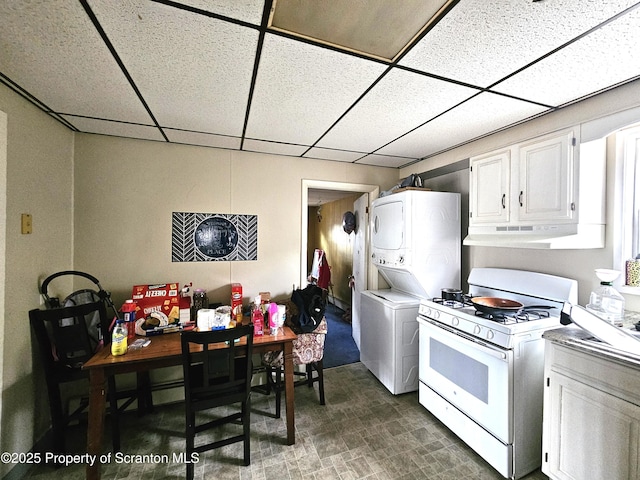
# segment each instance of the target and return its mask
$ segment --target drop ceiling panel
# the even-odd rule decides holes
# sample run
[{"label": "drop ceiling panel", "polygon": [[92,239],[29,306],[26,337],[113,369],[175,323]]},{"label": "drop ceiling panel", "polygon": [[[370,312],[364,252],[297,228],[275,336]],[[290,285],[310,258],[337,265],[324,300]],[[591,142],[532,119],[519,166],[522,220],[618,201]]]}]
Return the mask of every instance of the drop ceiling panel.
[{"label": "drop ceiling panel", "polygon": [[310,149],[307,153],[305,153],[304,157],[310,158],[330,160],[346,162],[354,162],[365,155],[366,153],[337,150],[314,147]]},{"label": "drop ceiling panel", "polygon": [[206,11],[236,19],[256,25],[260,25],[264,6],[264,0],[235,0],[231,1],[227,0],[183,0],[176,3],[178,3],[186,5]]},{"label": "drop ceiling panel", "polygon": [[165,140],[158,128],[146,125],[135,124],[96,119],[81,117],[77,117],[70,115],[60,115],[81,132],[133,138],[150,140],[165,141]]},{"label": "drop ceiling panel", "polygon": [[475,94],[477,90],[395,68],[388,74],[323,138],[318,142],[318,146],[359,151],[371,151],[382,146],[457,104]]},{"label": "drop ceiling panel", "polygon": [[358,164],[376,166],[396,168],[400,168],[416,160],[417,159],[411,159],[400,157],[390,156],[386,155],[370,154],[365,156],[361,159],[356,162]]},{"label": "drop ceiling panel", "polygon": [[351,0],[332,0],[328,2],[289,0],[275,0],[269,27],[323,43],[338,46],[344,49],[369,55],[376,58],[393,60],[425,26],[442,6],[444,0],[404,0],[400,2],[390,2],[386,0],[368,0],[364,2],[355,2]]},{"label": "drop ceiling panel", "polygon": [[546,108],[538,105],[491,93],[481,93],[470,100],[379,150],[377,153],[393,155],[405,155],[420,158],[433,154],[455,145],[463,143],[469,140],[543,112]]},{"label": "drop ceiling panel", "polygon": [[494,90],[553,105],[560,105],[580,97],[585,96],[614,84],[630,79],[640,74],[640,8],[630,13],[555,53],[547,58],[497,85]]},{"label": "drop ceiling panel", "polygon": [[171,142],[186,144],[231,149],[239,149],[241,140],[239,137],[226,136],[179,130],[168,129],[164,129],[165,134]]},{"label": "drop ceiling panel", "polygon": [[383,65],[326,49],[319,48],[275,35],[266,34],[246,135],[252,138],[290,143],[312,145],[366,89],[386,69]]},{"label": "drop ceiling panel", "polygon": [[43,0],[30,2],[0,1],[0,72],[54,111],[138,123],[151,123],[151,119],[79,3],[65,0]]},{"label": "drop ceiling panel", "polygon": [[560,0],[533,2],[529,1],[479,0],[462,0],[459,4],[440,21],[421,42],[417,45],[401,60],[400,64],[481,87],[487,87],[597,25],[637,2],[637,0]]},{"label": "drop ceiling panel", "polygon": [[257,152],[291,156],[300,156],[310,147],[283,143],[272,142],[250,139],[246,139],[243,146],[244,150]]},{"label": "drop ceiling panel", "polygon": [[252,29],[158,4],[136,0],[125,3],[118,2],[90,0],[99,20],[160,125],[166,127],[241,137],[257,45],[258,31]]}]

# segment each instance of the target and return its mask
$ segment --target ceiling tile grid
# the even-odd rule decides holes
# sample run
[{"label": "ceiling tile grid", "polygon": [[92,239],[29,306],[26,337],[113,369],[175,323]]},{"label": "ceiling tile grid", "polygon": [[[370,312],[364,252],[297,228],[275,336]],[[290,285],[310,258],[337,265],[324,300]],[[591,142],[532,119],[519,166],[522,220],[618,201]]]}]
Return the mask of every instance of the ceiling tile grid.
[{"label": "ceiling tile grid", "polygon": [[[427,17],[449,3],[444,0],[431,0],[421,16],[411,2],[393,2],[394,9],[406,8],[408,12],[388,15],[389,3],[382,0],[367,2],[367,21],[355,13],[350,0],[333,0],[322,5],[330,24],[322,26],[323,37],[336,30],[372,37],[351,39],[364,48],[382,32],[395,31],[399,38],[412,38],[418,25],[429,24],[423,36],[408,47],[398,64],[374,58],[373,53],[356,53],[313,40],[269,29],[267,17],[273,8],[317,6],[314,0],[121,0],[25,0],[0,2],[0,82],[80,132],[398,168],[631,81],[640,81],[640,0],[458,0],[442,10],[441,18],[422,18],[410,22],[398,19],[408,14]],[[299,18],[317,22],[307,13]]]},{"label": "ceiling tile grid", "polygon": [[70,2],[66,0],[41,0],[26,2],[0,1],[0,72],[54,111],[63,113],[139,123],[151,123],[150,118],[103,42],[79,2]]},{"label": "ceiling tile grid", "polygon": [[318,146],[371,152],[391,141],[408,131],[417,127],[446,110],[477,93],[477,90],[399,69],[394,69],[376,84],[367,94],[327,135],[318,142]]},{"label": "ceiling tile grid", "polygon": [[158,122],[162,126],[217,134],[241,136],[243,127],[258,36],[256,30],[143,0],[130,0],[126,4],[105,0],[90,0],[97,17]]},{"label": "ceiling tile grid", "polygon": [[265,38],[246,135],[252,138],[308,145],[312,145],[358,98],[386,69],[384,65],[342,53],[319,48],[290,39],[268,34]]},{"label": "ceiling tile grid", "polygon": [[456,108],[445,113],[379,150],[377,153],[395,155],[409,155],[416,158],[426,157],[445,150],[453,145],[460,144],[483,135],[490,131],[494,131],[541,113],[548,109],[541,106],[493,93],[486,92],[475,96]]}]

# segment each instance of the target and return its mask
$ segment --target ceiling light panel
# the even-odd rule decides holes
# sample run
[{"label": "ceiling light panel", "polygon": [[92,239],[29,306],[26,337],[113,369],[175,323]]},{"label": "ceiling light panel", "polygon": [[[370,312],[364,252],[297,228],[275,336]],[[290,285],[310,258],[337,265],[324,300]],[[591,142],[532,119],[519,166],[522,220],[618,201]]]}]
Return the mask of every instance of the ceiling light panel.
[{"label": "ceiling light panel", "polygon": [[267,33],[262,52],[246,134],[251,138],[289,143],[312,145],[358,98],[387,67],[374,62],[274,35]]},{"label": "ceiling light panel", "polygon": [[151,123],[151,119],[100,37],[79,2],[70,2],[66,0],[42,0],[31,2],[2,1],[0,7],[0,71],[54,111],[79,115],[142,123]]},{"label": "ceiling light panel", "polygon": [[127,3],[90,0],[97,17],[160,125],[166,127],[225,135],[241,136],[258,37],[256,30],[159,4],[137,0],[131,0]]},{"label": "ceiling light panel", "polygon": [[71,115],[60,115],[81,132],[92,133],[114,136],[125,137],[150,140],[165,141],[165,140],[158,128],[151,126],[89,118],[82,117],[78,117]]},{"label": "ceiling light panel", "polygon": [[475,94],[477,90],[395,68],[389,73],[323,138],[318,142],[318,146],[370,152],[372,148],[378,148],[452,107]]},{"label": "ceiling light panel", "polygon": [[547,110],[545,107],[499,95],[490,93],[481,93],[454,109],[433,120],[381,149],[377,153],[393,155],[403,155],[419,158],[428,156],[441,151],[454,145],[460,144],[472,139],[538,114]]},{"label": "ceiling light panel", "polygon": [[230,149],[239,149],[240,145],[240,138],[238,137],[226,136],[179,130],[168,129],[164,129],[164,132],[170,142],[211,147]]},{"label": "ceiling light panel", "polygon": [[316,1],[312,0],[274,0],[269,26],[274,29],[347,50],[390,61],[403,51],[409,42],[420,33],[442,6],[443,0],[404,0],[400,2],[390,2],[386,0],[371,0],[356,2],[349,0]]},{"label": "ceiling light panel", "polygon": [[227,0],[184,0],[176,2],[181,4],[186,5],[202,10],[239,20],[259,26],[261,24],[264,5],[264,0],[235,0],[231,1]]},{"label": "ceiling light panel", "polygon": [[625,81],[640,75],[640,9],[637,9],[561,50],[551,56],[497,85],[494,90],[553,105],[560,105],[590,94],[617,83]]},{"label": "ceiling light panel", "polygon": [[403,65],[477,86],[487,87],[518,69],[523,67],[634,4],[638,0],[556,0],[543,2],[491,0],[461,0],[399,63]]}]

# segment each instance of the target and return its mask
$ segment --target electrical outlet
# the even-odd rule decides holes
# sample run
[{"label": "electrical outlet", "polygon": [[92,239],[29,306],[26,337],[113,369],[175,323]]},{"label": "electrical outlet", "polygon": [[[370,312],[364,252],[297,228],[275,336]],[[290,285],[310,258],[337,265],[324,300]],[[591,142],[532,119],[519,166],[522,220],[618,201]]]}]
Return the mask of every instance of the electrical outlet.
[{"label": "electrical outlet", "polygon": [[23,213],[21,216],[21,233],[24,234],[31,234],[32,232],[32,216],[29,214]]}]

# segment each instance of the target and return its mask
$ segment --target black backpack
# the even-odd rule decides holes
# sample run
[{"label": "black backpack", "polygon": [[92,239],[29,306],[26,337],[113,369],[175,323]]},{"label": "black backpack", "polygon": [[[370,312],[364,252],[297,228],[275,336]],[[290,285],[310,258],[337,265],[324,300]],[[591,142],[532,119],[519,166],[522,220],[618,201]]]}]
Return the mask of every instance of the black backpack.
[{"label": "black backpack", "polygon": [[295,333],[309,333],[314,331],[323,319],[325,311],[325,306],[323,291],[320,287],[311,284],[303,289],[296,289],[293,293],[291,299],[298,311],[298,315],[291,319],[292,327]]}]

